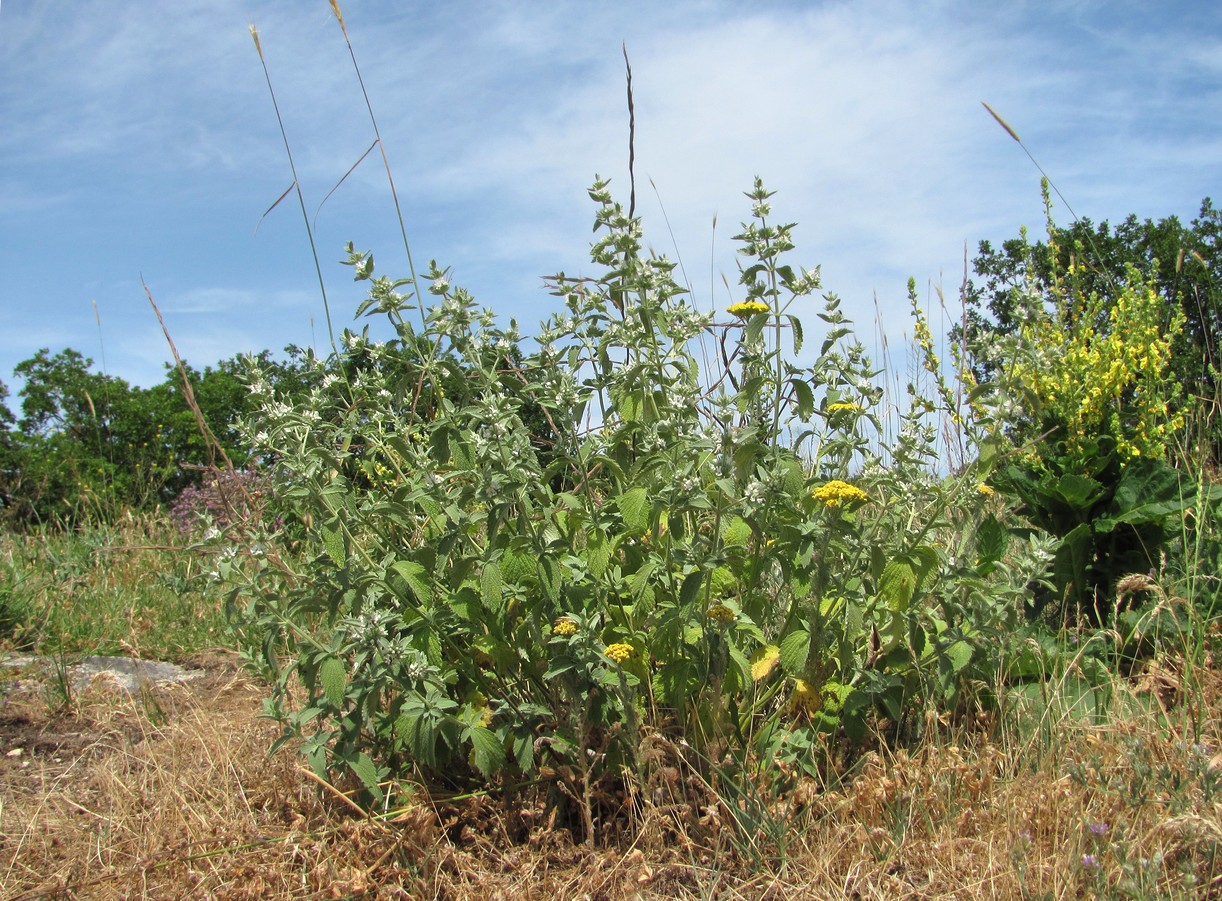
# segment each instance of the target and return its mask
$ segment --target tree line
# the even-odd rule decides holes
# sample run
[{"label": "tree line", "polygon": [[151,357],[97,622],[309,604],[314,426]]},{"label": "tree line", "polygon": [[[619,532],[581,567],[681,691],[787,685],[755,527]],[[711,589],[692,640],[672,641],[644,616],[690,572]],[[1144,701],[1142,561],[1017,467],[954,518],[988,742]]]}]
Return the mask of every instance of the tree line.
[{"label": "tree line", "polygon": [[[11,528],[70,527],[86,521],[105,521],[129,511],[148,511],[169,504],[180,492],[201,480],[201,469],[211,458],[194,413],[185,400],[181,372],[168,365],[164,381],[149,388],[136,387],[117,377],[95,371],[93,361],[70,347],[53,353],[45,347],[14,369],[23,382],[14,412],[9,405],[9,390],[0,380],[0,523]],[[1012,333],[1019,327],[1015,292],[1050,283],[1049,274],[1072,266],[1087,290],[1109,298],[1125,280],[1136,277],[1153,281],[1165,302],[1169,322],[1174,310],[1182,311],[1185,324],[1175,346],[1171,372],[1183,387],[1182,404],[1200,413],[1194,438],[1216,462],[1222,449],[1222,423],[1216,415],[1222,352],[1217,343],[1222,327],[1222,214],[1206,197],[1196,218],[1186,226],[1173,216],[1156,221],[1130,216],[1115,226],[1083,219],[1053,231],[1054,240],[1030,245],[1024,235],[996,245],[980,241],[966,293],[964,317],[952,336],[971,342]],[[197,403],[218,441],[238,467],[251,463],[234,427],[238,417],[249,411],[244,362],[236,357],[199,370],[184,366]],[[305,352],[290,346],[281,359],[264,350],[256,359],[281,396],[291,397],[309,383]],[[974,374],[979,381],[989,380],[992,374],[983,367]]]}]

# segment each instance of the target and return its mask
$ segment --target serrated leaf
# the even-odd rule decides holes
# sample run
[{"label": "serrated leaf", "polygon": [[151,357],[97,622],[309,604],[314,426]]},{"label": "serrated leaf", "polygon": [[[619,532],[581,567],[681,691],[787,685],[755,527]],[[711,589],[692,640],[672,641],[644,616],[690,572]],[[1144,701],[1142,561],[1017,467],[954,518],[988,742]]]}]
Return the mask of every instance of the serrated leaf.
[{"label": "serrated leaf", "polygon": [[744,332],[743,345],[751,345],[756,343],[760,340],[764,327],[769,324],[771,317],[768,312],[753,313],[748,321]]},{"label": "serrated leaf", "polygon": [[722,566],[714,569],[710,578],[710,590],[713,598],[722,598],[729,594],[737,588],[738,582],[732,571],[726,567]]},{"label": "serrated leaf", "polygon": [[503,557],[500,564],[503,581],[512,585],[532,580],[536,573],[536,566],[534,560],[527,555],[508,552]]},{"label": "serrated leaf", "polygon": [[472,444],[468,435],[453,433],[450,438],[449,444],[450,458],[455,469],[468,470],[473,467],[473,459],[471,450]]},{"label": "serrated leaf", "polygon": [[746,684],[751,678],[752,666],[750,661],[741,649],[731,640],[728,645],[729,655],[736,669],[742,683]]},{"label": "serrated leaf", "polygon": [[682,583],[679,594],[679,601],[681,606],[688,607],[695,603],[699,599],[700,590],[704,580],[704,573],[700,571],[696,571],[687,575]]},{"label": "serrated leaf", "polygon": [[515,761],[520,771],[525,774],[533,772],[533,756],[534,742],[532,734],[519,735],[514,741],[513,751]]},{"label": "serrated leaf", "polygon": [[793,352],[795,356],[799,354],[803,345],[804,341],[803,327],[799,318],[791,314],[787,314],[786,318],[791,326],[793,339]]},{"label": "serrated leaf", "polygon": [[401,560],[392,564],[392,568],[404,581],[418,602],[423,605],[429,605],[432,600],[432,589],[427,576],[427,572],[423,566],[415,561]]},{"label": "serrated leaf", "polygon": [[481,574],[480,581],[482,600],[486,608],[493,611],[500,611],[503,603],[503,586],[501,569],[497,562],[491,561],[486,563]]},{"label": "serrated leaf", "polygon": [[620,512],[627,530],[635,532],[643,532],[648,528],[649,524],[650,505],[647,491],[642,487],[636,487],[620,495],[615,499],[615,503]]},{"label": "serrated leaf", "polygon": [[474,763],[477,769],[486,777],[490,777],[503,767],[505,760],[505,749],[501,741],[493,731],[483,726],[475,726],[470,729],[469,737],[472,743]]},{"label": "serrated leaf", "polygon": [[779,647],[779,659],[784,672],[789,675],[795,675],[800,674],[805,670],[810,648],[810,633],[803,629],[798,629],[784,636]]},{"label": "serrated leaf", "polygon": [[559,567],[554,559],[546,557],[540,560],[538,572],[541,586],[549,600],[554,603],[558,603],[560,599],[561,575]]},{"label": "serrated leaf", "polygon": [[346,671],[343,661],[334,657],[329,657],[323,662],[319,671],[319,678],[325,696],[331,705],[338,708],[342,705],[347,687]]},{"label": "serrated leaf", "polygon": [[649,587],[651,578],[656,568],[656,563],[652,560],[648,560],[641,566],[639,570],[630,577],[629,582],[630,590],[634,600],[640,601]]},{"label": "serrated leaf", "polygon": [[973,649],[967,641],[961,639],[953,643],[944,650],[946,657],[949,661],[953,672],[957,674],[969,663],[973,654]]},{"label": "serrated leaf", "polygon": [[738,547],[745,546],[753,534],[750,526],[742,517],[734,516],[729,519],[723,527],[721,536],[724,544],[729,547]]},{"label": "serrated leaf", "polygon": [[353,761],[349,761],[349,766],[365,788],[377,799],[381,799],[381,789],[379,785],[379,777],[378,768],[368,754],[362,753]]},{"label": "serrated leaf", "polygon": [[803,421],[808,420],[813,415],[814,407],[814,394],[810,385],[805,379],[795,378],[790,383],[794,391],[797,414]]},{"label": "serrated leaf", "polygon": [[889,607],[896,612],[903,612],[908,608],[917,584],[916,574],[912,566],[906,560],[890,560],[884,568],[878,587],[879,594],[887,601]]},{"label": "serrated leaf", "polygon": [[338,568],[344,568],[346,564],[346,549],[342,529],[332,529],[324,525],[320,530],[324,548],[326,552]]},{"label": "serrated leaf", "polygon": [[750,658],[751,667],[750,672],[752,681],[757,682],[761,681],[770,675],[780,661],[780,648],[776,645],[767,645],[757,649]]},{"label": "serrated leaf", "polygon": [[991,513],[984,517],[976,531],[976,540],[978,559],[981,568],[987,575],[1004,556],[1009,544],[1009,532],[1001,522]]},{"label": "serrated leaf", "polygon": [[611,555],[611,546],[604,533],[600,530],[596,530],[590,533],[585,553],[587,564],[592,575],[597,579],[601,579],[607,570]]}]

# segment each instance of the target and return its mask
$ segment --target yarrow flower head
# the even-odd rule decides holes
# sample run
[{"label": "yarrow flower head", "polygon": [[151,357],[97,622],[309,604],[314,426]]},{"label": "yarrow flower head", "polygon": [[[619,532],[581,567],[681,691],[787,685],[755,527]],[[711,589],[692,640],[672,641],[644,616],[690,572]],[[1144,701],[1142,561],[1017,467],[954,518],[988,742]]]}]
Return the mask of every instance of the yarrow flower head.
[{"label": "yarrow flower head", "polygon": [[838,402],[827,405],[826,412],[829,416],[844,412],[862,412],[863,408],[859,404],[848,402]]},{"label": "yarrow flower head", "polygon": [[621,663],[630,658],[633,654],[635,649],[632,645],[625,643],[613,643],[605,648],[604,653],[608,658],[617,663]]},{"label": "yarrow flower head", "polygon": [[836,508],[847,503],[868,501],[868,495],[859,488],[841,480],[832,480],[817,488],[812,491],[812,497],[830,508]]},{"label": "yarrow flower head", "polygon": [[574,634],[578,631],[578,626],[573,620],[566,617],[560,617],[553,624],[553,634],[561,636],[570,636]]},{"label": "yarrow flower head", "polygon": [[736,615],[732,609],[723,604],[717,604],[706,610],[706,616],[711,619],[719,623],[725,624],[735,619]]},{"label": "yarrow flower head", "polygon": [[768,305],[760,301],[743,301],[732,305],[727,308],[727,312],[735,316],[746,319],[755,314],[768,312],[769,308]]}]

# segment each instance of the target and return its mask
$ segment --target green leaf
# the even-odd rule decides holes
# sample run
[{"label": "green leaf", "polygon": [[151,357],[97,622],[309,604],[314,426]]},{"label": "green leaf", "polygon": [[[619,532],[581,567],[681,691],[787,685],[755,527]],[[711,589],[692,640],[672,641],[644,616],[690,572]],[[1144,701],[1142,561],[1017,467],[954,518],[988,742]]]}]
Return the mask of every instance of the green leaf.
[{"label": "green leaf", "polygon": [[771,317],[768,312],[759,312],[751,315],[744,331],[743,343],[748,345],[756,343],[760,340],[763,329],[769,322]]},{"label": "green leaf", "polygon": [[334,657],[329,657],[321,665],[319,675],[324,694],[331,705],[338,708],[342,705],[346,691],[347,683],[345,667],[343,661]]},{"label": "green leaf", "polygon": [[721,535],[723,543],[729,547],[738,547],[745,546],[753,534],[750,525],[741,517],[733,516],[724,524]]},{"label": "green leaf", "polygon": [[606,536],[599,528],[589,533],[585,556],[591,574],[597,579],[601,579],[607,571],[611,555],[611,545]]},{"label": "green leaf", "polygon": [[532,581],[536,574],[536,568],[534,560],[526,554],[520,554],[509,552],[503,556],[500,566],[503,581],[514,584]]},{"label": "green leaf", "polygon": [[614,500],[621,513],[626,529],[633,532],[643,532],[649,527],[650,513],[650,505],[647,490],[641,486],[630,490],[620,495]]},{"label": "green leaf", "polygon": [[682,607],[688,607],[696,603],[700,594],[700,590],[704,580],[704,573],[700,571],[696,571],[687,575],[682,583],[679,594],[679,602]]},{"label": "green leaf", "polygon": [[810,633],[803,629],[798,629],[784,636],[779,645],[781,666],[787,675],[800,675],[805,669],[809,655],[810,643]]},{"label": "green leaf", "polygon": [[814,407],[814,395],[811,386],[804,378],[793,378],[790,382],[794,392],[797,414],[803,421],[807,420],[813,415]]},{"label": "green leaf", "polygon": [[885,599],[892,610],[902,612],[908,608],[917,584],[917,576],[911,564],[904,560],[896,559],[888,562],[883,571],[878,588],[879,594]]},{"label": "green leaf", "polygon": [[561,574],[559,566],[554,559],[545,556],[539,563],[540,584],[549,600],[553,603],[558,603],[560,598],[561,582]]},{"label": "green leaf", "polygon": [[1105,494],[1105,487],[1095,479],[1072,473],[1061,476],[1050,488],[1057,497],[1073,510],[1080,511],[1086,511],[1098,501]]},{"label": "green leaf", "polygon": [[793,352],[795,356],[800,353],[802,347],[804,342],[803,329],[801,321],[798,317],[787,313],[786,318],[792,330],[793,340]]},{"label": "green leaf", "polygon": [[382,794],[379,784],[379,775],[378,768],[368,754],[362,752],[355,761],[349,761],[350,767],[366,789],[377,799],[381,800]]},{"label": "green leaf", "polygon": [[393,563],[392,568],[404,581],[418,602],[423,605],[429,605],[432,601],[432,589],[425,568],[419,563],[409,560],[401,560]]},{"label": "green leaf", "polygon": [[957,674],[967,666],[973,655],[973,647],[965,640],[960,639],[947,647],[943,652],[950,664],[953,672]]},{"label": "green leaf", "polygon": [[462,434],[455,432],[450,435],[450,455],[454,468],[461,470],[469,470],[473,467],[474,463],[471,449],[473,445],[469,434]]},{"label": "green leaf", "polygon": [[473,748],[474,764],[481,774],[490,778],[505,764],[505,748],[501,741],[493,731],[483,726],[474,726],[469,731],[469,735]]},{"label": "green leaf", "polygon": [[714,569],[710,578],[710,593],[716,599],[722,599],[738,588],[738,580],[729,568],[721,566]]},{"label": "green leaf", "polygon": [[344,568],[346,564],[347,552],[342,529],[332,529],[324,524],[320,530],[324,548],[329,556],[338,568]]},{"label": "green leaf", "polygon": [[649,559],[629,579],[630,590],[635,601],[640,601],[645,594],[650,585],[650,580],[656,568],[655,560]]},{"label": "green leaf", "polygon": [[1009,542],[1009,532],[995,516],[988,514],[983,519],[977,529],[976,534],[977,552],[980,566],[986,573],[991,572],[996,563],[1000,562],[1006,552]]},{"label": "green leaf", "polygon": [[729,656],[736,669],[739,680],[739,684],[744,685],[749,684],[751,680],[752,665],[749,659],[737,645],[731,639],[728,643]]},{"label": "green leaf", "polygon": [[497,562],[489,561],[485,565],[481,574],[480,581],[481,594],[484,605],[491,611],[500,611],[503,603],[503,587],[501,570]]}]

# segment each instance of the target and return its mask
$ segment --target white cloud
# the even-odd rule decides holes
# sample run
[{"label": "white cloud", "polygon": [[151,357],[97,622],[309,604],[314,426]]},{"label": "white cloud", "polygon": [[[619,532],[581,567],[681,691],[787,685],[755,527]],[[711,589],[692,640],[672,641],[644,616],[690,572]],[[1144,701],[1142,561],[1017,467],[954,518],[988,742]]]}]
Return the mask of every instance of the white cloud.
[{"label": "white cloud", "polygon": [[[621,42],[631,54],[636,104],[637,200],[652,246],[674,253],[650,178],[654,179],[697,296],[724,299],[720,273],[736,278],[731,236],[750,208],[743,194],[757,173],[776,191],[775,216],[799,222],[797,262],[823,265],[825,280],[862,324],[873,320],[875,292],[888,329],[904,330],[905,278],[959,285],[964,242],[1004,238],[1042,222],[1036,170],[978,103],[986,99],[1015,127],[1079,212],[1094,219],[1193,213],[1214,182],[1222,132],[1217,116],[1221,12],[1202,2],[1181,19],[1137,2],[1050,4],[886,1],[739,4],[721,0],[587,4],[571,0],[501,4],[472,0],[408,7],[379,0],[349,0],[346,19],[393,166],[418,267],[434,255],[484,302],[530,323],[552,303],[537,282],[543,272],[583,270],[593,209],[584,192],[596,171],[613,178],[616,195],[627,202],[627,130]],[[113,7],[44,0],[0,15],[0,308],[37,293],[69,342],[89,340],[90,327],[70,332],[66,304],[92,283],[115,284],[139,271],[175,288],[159,298],[170,317],[189,317],[195,357],[249,340],[263,348],[308,340],[308,317],[321,315],[294,198],[288,198],[252,240],[248,228],[292,180],[247,23],[257,24],[311,215],[321,198],[370,144],[372,132],[346,48],[327,4],[280,0],[184,0]],[[376,251],[382,273],[402,275],[402,250],[377,152],[329,200],[319,219],[318,246],[328,284],[344,285],[348,273],[334,264],[346,239]],[[166,358],[160,342],[127,341],[148,325],[140,296],[116,315],[124,349],[108,353],[113,366]],[[25,247],[33,233],[72,250],[46,291],[30,255],[55,256],[55,246]],[[346,323],[359,286],[332,290],[336,325]],[[180,255],[151,261],[140,255],[186,233]],[[0,347],[0,367],[33,351]],[[131,232],[115,239],[117,211]]]}]

